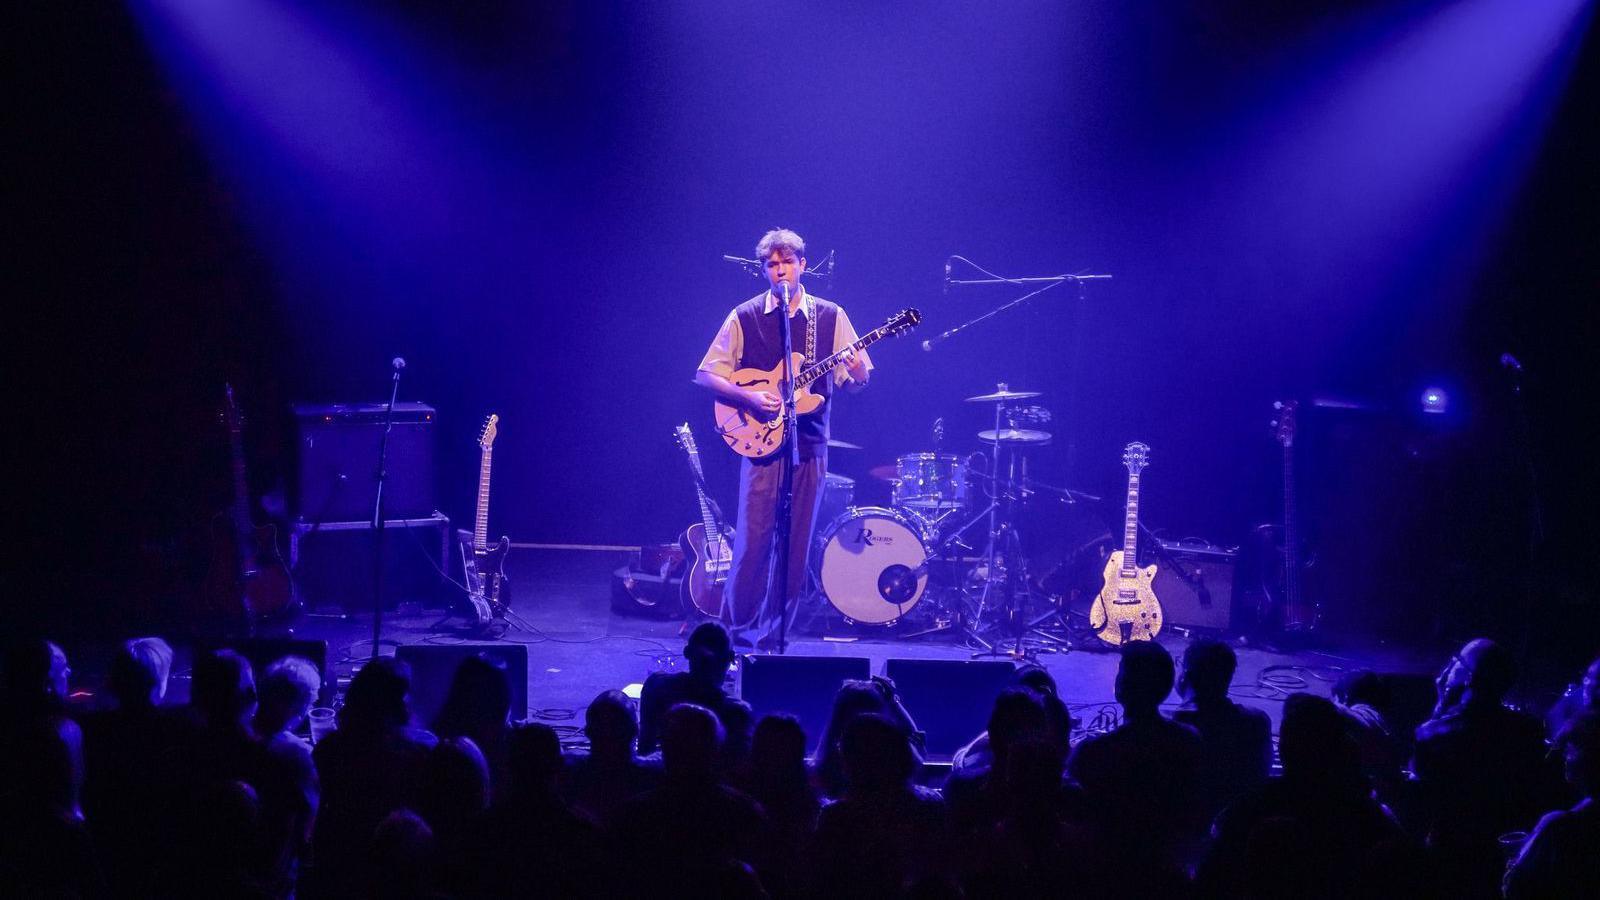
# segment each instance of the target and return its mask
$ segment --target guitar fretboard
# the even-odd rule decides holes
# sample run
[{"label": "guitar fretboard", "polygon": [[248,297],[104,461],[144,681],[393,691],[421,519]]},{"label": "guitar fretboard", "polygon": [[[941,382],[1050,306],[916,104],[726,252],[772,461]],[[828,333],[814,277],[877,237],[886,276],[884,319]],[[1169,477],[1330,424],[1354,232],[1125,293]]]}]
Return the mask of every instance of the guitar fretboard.
[{"label": "guitar fretboard", "polygon": [[487,548],[487,532],[492,452],[492,447],[483,447],[481,456],[480,474],[473,543],[474,551],[485,552]]},{"label": "guitar fretboard", "polygon": [[795,389],[798,390],[830,372],[839,365],[846,351],[860,351],[891,333],[894,322],[873,330],[860,337],[854,342],[841,349],[801,372],[795,379]]},{"label": "guitar fretboard", "polygon": [[1140,476],[1137,472],[1129,472],[1125,518],[1125,528],[1122,567],[1121,573],[1124,578],[1135,577],[1137,564],[1138,512]]}]

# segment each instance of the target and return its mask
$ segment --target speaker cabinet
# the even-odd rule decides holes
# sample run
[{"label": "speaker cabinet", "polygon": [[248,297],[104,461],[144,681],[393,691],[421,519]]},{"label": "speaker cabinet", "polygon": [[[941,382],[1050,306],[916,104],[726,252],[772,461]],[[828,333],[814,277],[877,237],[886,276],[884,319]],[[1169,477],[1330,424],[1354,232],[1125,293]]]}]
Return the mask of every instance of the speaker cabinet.
[{"label": "speaker cabinet", "polygon": [[1008,660],[889,659],[884,672],[895,684],[902,701],[918,728],[924,732],[927,752],[930,757],[948,758],[986,729],[995,698],[1015,681],[1015,666]]},{"label": "speaker cabinet", "polygon": [[525,719],[528,713],[528,655],[526,646],[501,644],[460,644],[444,645],[415,644],[398,646],[395,657],[411,666],[412,674],[410,697],[411,707],[416,721],[424,727],[430,727],[444,704],[456,671],[464,658],[480,654],[505,670],[511,689],[512,704],[510,713],[513,720]]},{"label": "speaker cabinet", "polygon": [[[303,522],[370,521],[374,509],[379,449],[385,426],[386,404],[341,404],[326,406],[295,405],[299,436],[299,459],[296,515]],[[435,512],[433,430],[436,410],[423,403],[396,403],[386,456],[385,517],[422,518]]]},{"label": "speaker cabinet", "polygon": [[[290,536],[290,567],[300,596],[311,609],[339,608],[349,613],[369,612],[373,607],[373,572],[376,537],[368,521],[345,522],[294,523]],[[421,519],[386,519],[383,546],[383,581],[384,609],[393,610],[402,601],[430,606],[446,606],[452,589],[443,573],[450,571],[449,518],[436,513]]]},{"label": "speaker cabinet", "polygon": [[870,660],[863,657],[815,657],[768,655],[747,655],[742,658],[740,677],[741,698],[750,704],[756,718],[773,713],[786,713],[796,716],[802,724],[811,747],[815,747],[827,725],[834,697],[840,685],[847,679],[866,679],[870,677]]},{"label": "speaker cabinet", "polygon": [[1202,544],[1163,543],[1156,561],[1158,567],[1153,589],[1163,609],[1166,624],[1226,633],[1232,625],[1237,552]]}]

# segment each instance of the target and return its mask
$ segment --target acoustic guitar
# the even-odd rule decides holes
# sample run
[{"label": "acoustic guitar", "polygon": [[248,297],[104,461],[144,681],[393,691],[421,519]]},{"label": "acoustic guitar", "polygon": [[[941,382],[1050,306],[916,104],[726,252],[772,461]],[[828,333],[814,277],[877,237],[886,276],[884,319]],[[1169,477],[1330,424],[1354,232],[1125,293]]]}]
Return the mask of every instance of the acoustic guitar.
[{"label": "acoustic guitar", "polygon": [[[731,405],[718,400],[714,405],[715,430],[735,453],[754,460],[770,456],[783,446],[786,427],[781,411],[770,415]],[[801,371],[805,355],[793,353],[790,371],[794,372],[795,405],[797,416],[816,412],[825,399],[809,391],[808,386],[819,378],[828,375],[841,364],[847,351],[858,352],[884,338],[904,333],[921,322],[922,316],[916,308],[908,308],[897,313],[881,326],[859,337],[856,341]],[[742,388],[766,390],[777,395],[785,366],[781,362],[769,370],[749,368],[737,370],[729,377],[733,384]]]},{"label": "acoustic guitar", "polygon": [[234,496],[226,525],[220,524],[223,515],[219,513],[213,528],[213,550],[211,563],[202,588],[204,615],[225,620],[242,620],[251,628],[258,620],[276,618],[294,612],[299,606],[293,581],[278,549],[276,528],[272,525],[256,526],[252,521],[243,448],[243,418],[230,384],[226,384],[223,419],[228,431]]},{"label": "acoustic guitar", "polygon": [[677,440],[687,456],[695,485],[701,520],[685,529],[679,539],[687,563],[680,587],[681,596],[685,611],[692,608],[709,617],[720,618],[725,584],[731,567],[734,532],[732,528],[723,528],[716,517],[705,487],[705,480],[695,440],[688,424],[684,423],[674,429]]},{"label": "acoustic guitar", "polygon": [[480,458],[479,481],[474,528],[469,541],[464,530],[459,536],[468,601],[472,611],[473,624],[481,629],[498,617],[504,617],[506,608],[510,601],[510,587],[504,571],[504,563],[510,548],[509,536],[503,536],[492,547],[488,541],[488,516],[493,445],[497,436],[498,415],[490,414],[479,436]]},{"label": "acoustic guitar", "polygon": [[1090,610],[1090,624],[1099,638],[1108,645],[1119,646],[1134,640],[1152,640],[1162,628],[1162,609],[1153,589],[1157,567],[1154,563],[1141,569],[1137,564],[1138,508],[1142,470],[1147,466],[1150,448],[1143,443],[1133,442],[1126,446],[1122,460],[1128,471],[1127,501],[1125,511],[1123,548],[1109,553],[1103,575],[1103,586]]}]

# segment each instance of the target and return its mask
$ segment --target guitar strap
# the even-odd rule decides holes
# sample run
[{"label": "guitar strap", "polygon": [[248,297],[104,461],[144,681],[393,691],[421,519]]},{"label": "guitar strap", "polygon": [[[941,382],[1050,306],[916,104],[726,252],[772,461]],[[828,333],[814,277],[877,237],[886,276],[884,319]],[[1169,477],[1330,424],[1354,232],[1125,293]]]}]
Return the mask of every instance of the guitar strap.
[{"label": "guitar strap", "polygon": [[816,307],[813,298],[807,292],[802,308],[806,321],[806,348],[802,369],[808,368],[816,362]]}]

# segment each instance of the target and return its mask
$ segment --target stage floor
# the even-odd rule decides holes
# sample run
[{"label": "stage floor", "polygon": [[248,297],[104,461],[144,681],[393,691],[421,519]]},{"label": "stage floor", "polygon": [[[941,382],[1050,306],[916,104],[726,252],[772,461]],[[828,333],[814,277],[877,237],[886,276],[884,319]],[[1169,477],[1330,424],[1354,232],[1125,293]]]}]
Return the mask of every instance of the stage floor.
[{"label": "stage floor", "polygon": [[[682,622],[618,615],[611,610],[611,574],[629,558],[626,552],[515,550],[506,566],[513,588],[514,624],[495,641],[463,634],[460,619],[443,623],[438,609],[384,617],[384,654],[395,644],[522,643],[528,648],[528,704],[536,717],[581,724],[583,708],[601,691],[639,683],[654,671],[682,668]],[[1282,652],[1236,643],[1239,660],[1233,693],[1238,701],[1264,710],[1272,717],[1275,734],[1285,694],[1299,689],[1326,696],[1342,672],[1356,667],[1403,674],[1432,674],[1438,655],[1370,640],[1328,638],[1319,648]],[[793,636],[787,649],[790,656],[850,656],[870,658],[872,673],[882,673],[887,660],[898,658],[967,660],[973,651],[949,633],[906,640],[870,633],[859,637]],[[1118,657],[1097,647],[1039,654],[1036,659],[1056,677],[1062,696],[1084,724],[1111,703]],[[341,691],[356,668],[370,656],[371,615],[360,614],[342,618],[303,616],[294,624],[294,637],[327,640],[331,670]],[[1188,639],[1169,628],[1160,640],[1178,658]]]}]

